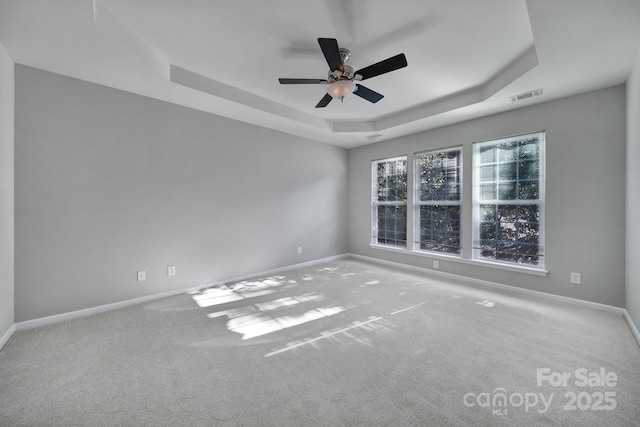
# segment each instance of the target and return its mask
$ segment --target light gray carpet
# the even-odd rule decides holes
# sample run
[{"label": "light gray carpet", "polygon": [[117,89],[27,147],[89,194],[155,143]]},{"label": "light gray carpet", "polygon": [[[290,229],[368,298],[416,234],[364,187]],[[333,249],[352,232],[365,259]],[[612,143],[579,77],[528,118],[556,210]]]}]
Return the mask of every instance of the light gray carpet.
[{"label": "light gray carpet", "polygon": [[[43,328],[16,333],[0,353],[0,426],[526,426],[640,426],[640,350],[622,316],[530,296],[440,280],[349,259],[345,259],[189,295],[183,295]],[[550,373],[571,373],[566,385],[537,384],[537,370],[547,368]],[[598,379],[602,367],[609,374],[609,385],[581,384],[581,369]],[[508,400],[499,401],[502,392]]]}]

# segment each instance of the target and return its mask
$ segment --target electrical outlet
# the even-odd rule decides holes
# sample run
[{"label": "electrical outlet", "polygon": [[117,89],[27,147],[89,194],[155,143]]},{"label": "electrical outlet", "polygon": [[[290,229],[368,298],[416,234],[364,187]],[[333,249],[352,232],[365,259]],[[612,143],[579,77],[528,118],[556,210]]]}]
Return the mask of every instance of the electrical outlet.
[{"label": "electrical outlet", "polygon": [[167,267],[167,274],[169,277],[177,275],[176,274],[176,269],[175,265],[172,265]]},{"label": "electrical outlet", "polygon": [[137,281],[145,281],[146,279],[146,271],[142,270],[144,271],[138,271],[137,274]]},{"label": "electrical outlet", "polygon": [[572,272],[570,276],[570,280],[572,284],[581,284],[581,274],[579,273]]},{"label": "electrical outlet", "polygon": [[439,261],[435,260],[433,262],[433,268],[435,269],[439,269]]},{"label": "electrical outlet", "polygon": [[298,247],[298,254],[302,254],[303,253],[303,249],[300,245],[300,247]]}]

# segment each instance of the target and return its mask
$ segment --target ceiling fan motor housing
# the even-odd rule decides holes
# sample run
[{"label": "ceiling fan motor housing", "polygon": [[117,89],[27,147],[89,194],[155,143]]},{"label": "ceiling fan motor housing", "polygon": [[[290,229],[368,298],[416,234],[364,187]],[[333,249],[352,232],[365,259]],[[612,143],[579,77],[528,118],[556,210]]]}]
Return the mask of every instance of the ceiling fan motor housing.
[{"label": "ceiling fan motor housing", "polygon": [[349,60],[351,57],[351,53],[349,49],[344,48],[340,48],[339,51],[341,59],[343,64],[346,64]]},{"label": "ceiling fan motor housing", "polygon": [[347,80],[352,80],[355,75],[353,67],[347,65],[343,65],[344,71],[339,70],[329,71],[328,74],[328,81],[331,83],[338,81]]}]

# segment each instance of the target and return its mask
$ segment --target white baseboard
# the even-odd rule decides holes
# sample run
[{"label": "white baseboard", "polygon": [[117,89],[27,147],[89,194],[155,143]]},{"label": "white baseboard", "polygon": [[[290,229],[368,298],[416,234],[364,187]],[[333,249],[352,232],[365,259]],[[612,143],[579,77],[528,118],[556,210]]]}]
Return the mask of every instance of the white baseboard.
[{"label": "white baseboard", "polygon": [[324,262],[333,261],[344,257],[346,255],[340,255],[283,267],[239,277],[230,278],[220,282],[213,282],[186,289],[176,290],[163,293],[154,294],[127,300],[54,315],[15,323],[12,331],[18,331],[31,329],[51,325],[62,322],[77,319],[111,311],[160,299],[170,297],[221,284],[245,280],[261,276],[269,275],[284,271],[311,266]]},{"label": "white baseboard", "polygon": [[628,311],[625,308],[624,313],[624,317],[629,327],[639,346],[640,346],[640,332],[638,328],[635,324]]},{"label": "white baseboard", "polygon": [[221,284],[245,280],[261,276],[271,275],[280,272],[313,266],[325,262],[329,262],[350,257],[371,263],[385,265],[394,267],[466,282],[473,284],[535,296],[548,299],[619,314],[623,315],[639,345],[640,345],[640,333],[626,309],[598,303],[522,288],[507,285],[444,272],[350,253],[339,255],[264,271],[227,279],[219,282],[212,282],[183,290],[178,290],[136,298],[132,299],[74,311],[21,322],[15,323],[0,339],[0,350],[16,331],[31,329],[46,326],[65,321],[77,319],[114,310],[194,291]]},{"label": "white baseboard", "polygon": [[349,254],[348,256],[365,261],[428,274],[479,285],[518,293],[535,296],[551,300],[559,301],[580,306],[623,315],[626,310],[624,308],[563,296],[503,284],[454,274],[431,269],[404,264],[355,254]]},{"label": "white baseboard", "polygon": [[15,324],[14,323],[0,338],[0,351],[9,340],[15,332],[16,328]]},{"label": "white baseboard", "polygon": [[155,294],[103,305],[78,310],[44,317],[20,322],[16,323],[15,327],[17,331],[26,330],[50,325],[66,321],[73,320],[119,309],[160,299],[185,293],[184,289]]}]

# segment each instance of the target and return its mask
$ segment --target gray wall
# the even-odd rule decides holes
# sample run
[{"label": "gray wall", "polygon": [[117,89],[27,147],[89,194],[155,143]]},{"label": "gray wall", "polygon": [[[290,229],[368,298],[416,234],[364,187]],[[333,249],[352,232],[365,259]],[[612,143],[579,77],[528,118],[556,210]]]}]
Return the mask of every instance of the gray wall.
[{"label": "gray wall", "polygon": [[[374,159],[463,144],[465,148],[465,207],[471,202],[471,141],[545,129],[547,133],[547,158],[546,265],[550,275],[539,277],[441,260],[440,271],[618,306],[625,306],[625,88],[621,86],[524,108],[349,151],[19,65],[16,69],[15,252],[15,322],[184,288],[348,252],[429,268],[430,258],[370,249],[370,162]],[[0,148],[1,245],[0,334],[13,324],[13,139],[13,105],[4,94],[13,88],[13,64],[4,51],[0,50],[0,81],[2,90]],[[639,170],[631,160],[640,158],[640,122],[629,119],[626,129],[628,134],[626,227],[629,236],[638,236],[639,199],[628,184],[640,182]],[[627,239],[626,306],[638,325],[640,321],[640,272],[632,260],[640,258],[638,242]],[[629,118],[640,115],[640,68],[637,64],[626,91]],[[470,243],[470,210],[464,211],[465,242]],[[582,272],[583,285],[569,284],[570,271]],[[178,276],[167,278],[166,266],[176,264]],[[137,282],[135,272],[147,270],[147,282]]]},{"label": "gray wall", "polygon": [[[342,149],[28,67],[16,65],[15,256],[16,322],[199,285],[345,253],[347,249],[346,222],[348,152]],[[168,278],[165,272],[168,265],[177,265],[177,276]],[[147,270],[147,281],[136,282],[136,270]]]},{"label": "gray wall", "polygon": [[4,48],[0,43],[0,338],[13,326],[14,322],[14,64]]},{"label": "gray wall", "polygon": [[[370,172],[371,160],[412,153],[428,149],[464,145],[464,194],[463,231],[464,253],[470,257],[471,231],[471,168],[472,142],[504,136],[546,130],[546,267],[549,271],[548,276],[542,277],[448,261],[439,261],[441,271],[539,291],[622,307],[625,300],[625,86],[619,86],[527,107],[381,143],[350,150],[349,167],[349,244],[351,253],[428,268],[432,268],[432,260],[425,257],[370,248],[370,201],[371,193]],[[582,285],[570,284],[570,272],[582,273]]]},{"label": "gray wall", "polygon": [[627,156],[626,207],[626,301],[627,309],[636,326],[640,328],[640,163],[640,53],[636,60],[635,65],[627,83]]}]

